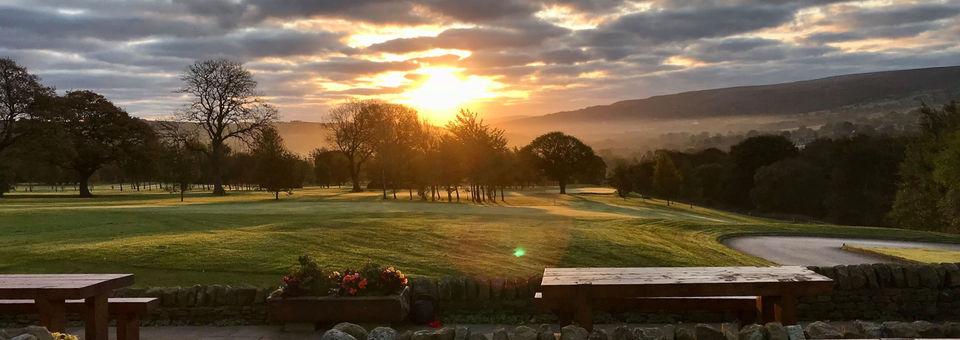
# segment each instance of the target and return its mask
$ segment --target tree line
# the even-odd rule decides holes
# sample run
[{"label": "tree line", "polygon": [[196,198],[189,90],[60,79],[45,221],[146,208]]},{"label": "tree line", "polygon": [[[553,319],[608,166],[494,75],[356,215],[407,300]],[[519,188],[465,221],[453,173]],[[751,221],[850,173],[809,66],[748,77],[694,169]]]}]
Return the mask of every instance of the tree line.
[{"label": "tree line", "polygon": [[919,110],[921,131],[915,135],[900,136],[855,134],[849,137],[816,139],[798,147],[784,135],[760,135],[747,138],[725,151],[714,148],[688,152],[658,150],[630,160],[618,159],[613,162],[608,180],[624,198],[634,194],[663,198],[670,204],[678,201],[778,217],[810,219],[853,225],[891,226],[957,232],[960,228],[960,171],[960,115],[956,101],[937,109],[924,105]]},{"label": "tree line", "polygon": [[504,189],[555,181],[565,193],[567,183],[601,183],[605,178],[606,166],[591,148],[574,137],[557,132],[544,135],[523,148],[509,148],[502,131],[483,122],[478,114],[464,109],[446,126],[435,126],[422,120],[413,108],[375,100],[353,100],[331,110],[331,149],[318,148],[305,158],[288,151],[273,124],[280,117],[277,109],[262,99],[252,74],[237,61],[217,59],[198,61],[181,73],[182,87],[177,90],[190,101],[174,114],[174,121],[152,122],[133,117],[100,94],[82,89],[60,95],[10,58],[0,59],[0,195],[10,190],[15,183],[28,183],[28,191],[38,182],[55,188],[73,184],[82,197],[90,197],[92,180],[137,190],[158,188],[182,194],[200,188],[222,196],[229,188],[267,190],[276,197],[308,183],[327,186],[350,183],[352,190],[377,189],[384,199],[398,197],[397,193],[406,189],[409,198],[459,200],[463,188],[474,202],[505,200]]},{"label": "tree line", "polygon": [[461,187],[470,193],[470,201],[481,202],[505,200],[504,189],[542,184],[545,178],[556,182],[564,194],[568,183],[601,183],[605,177],[606,165],[589,147],[574,137],[558,132],[547,133],[521,148],[510,148],[502,130],[487,125],[476,112],[462,110],[443,127],[434,126],[418,118],[416,111],[406,106],[374,100],[355,100],[332,109],[330,143],[335,146],[334,150],[317,150],[312,154],[318,178],[325,182],[349,180],[353,191],[363,191],[364,173],[367,178],[368,188],[379,188],[384,199],[397,197],[398,191],[407,191],[408,198],[461,200]]}]

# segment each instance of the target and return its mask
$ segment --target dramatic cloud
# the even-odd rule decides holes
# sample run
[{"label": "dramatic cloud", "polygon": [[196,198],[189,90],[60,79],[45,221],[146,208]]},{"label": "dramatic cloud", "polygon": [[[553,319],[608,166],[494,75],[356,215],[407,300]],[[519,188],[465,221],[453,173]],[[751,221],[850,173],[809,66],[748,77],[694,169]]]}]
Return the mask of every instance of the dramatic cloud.
[{"label": "dramatic cloud", "polygon": [[439,122],[463,105],[490,115],[538,114],[686,90],[799,80],[847,73],[960,64],[960,3],[940,0],[897,1],[769,0],[366,0],[344,1],[287,0],[7,0],[0,4],[0,55],[14,58],[59,90],[89,89],[103,93],[132,113],[146,117],[167,117],[183,103],[174,91],[184,68],[200,58],[225,57],[243,61],[254,74],[265,97],[279,106],[285,119],[323,120],[329,107],[349,98],[379,98],[413,105]]}]

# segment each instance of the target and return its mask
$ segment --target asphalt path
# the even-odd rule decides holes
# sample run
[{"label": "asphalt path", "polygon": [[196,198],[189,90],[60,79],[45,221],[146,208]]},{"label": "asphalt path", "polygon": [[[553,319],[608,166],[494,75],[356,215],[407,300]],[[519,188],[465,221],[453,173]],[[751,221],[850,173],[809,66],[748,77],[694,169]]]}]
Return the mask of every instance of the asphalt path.
[{"label": "asphalt path", "polygon": [[722,242],[729,247],[748,254],[763,258],[781,265],[814,265],[819,266],[887,262],[892,261],[881,257],[842,250],[841,247],[845,242],[854,245],[867,246],[917,248],[933,248],[955,250],[960,251],[960,244],[951,244],[867,239],[847,238],[806,237],[784,236],[744,236],[727,239]]}]

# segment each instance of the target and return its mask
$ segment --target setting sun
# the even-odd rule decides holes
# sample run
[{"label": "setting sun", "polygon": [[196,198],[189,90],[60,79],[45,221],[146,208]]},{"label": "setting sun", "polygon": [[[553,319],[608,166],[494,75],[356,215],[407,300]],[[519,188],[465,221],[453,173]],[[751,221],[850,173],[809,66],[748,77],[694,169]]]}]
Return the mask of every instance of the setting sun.
[{"label": "setting sun", "polygon": [[496,82],[490,79],[478,76],[465,76],[461,74],[462,69],[446,67],[425,67],[413,73],[420,77],[412,84],[411,89],[401,94],[401,102],[412,106],[419,110],[426,118],[434,122],[445,122],[454,116],[457,110],[469,104],[473,101],[494,97],[493,89],[497,86]]}]

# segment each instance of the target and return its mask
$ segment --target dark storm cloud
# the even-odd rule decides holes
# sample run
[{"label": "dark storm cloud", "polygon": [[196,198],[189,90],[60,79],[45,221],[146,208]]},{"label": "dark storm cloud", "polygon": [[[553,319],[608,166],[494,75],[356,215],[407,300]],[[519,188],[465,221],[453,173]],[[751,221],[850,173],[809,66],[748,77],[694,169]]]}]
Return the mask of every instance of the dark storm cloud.
[{"label": "dark storm cloud", "polygon": [[429,0],[424,3],[430,10],[447,17],[457,20],[467,22],[482,22],[501,19],[509,17],[520,18],[520,19],[528,17],[541,7],[534,1],[510,0]]},{"label": "dark storm cloud", "polygon": [[519,66],[531,63],[537,61],[535,57],[529,55],[524,53],[494,52],[495,51],[482,51],[473,54],[461,62],[462,65],[472,68],[497,68],[515,66]]},{"label": "dark storm cloud", "polygon": [[827,32],[814,34],[806,38],[812,42],[822,43],[848,41],[871,38],[900,38],[916,36],[925,32],[941,29],[948,25],[960,25],[956,22],[951,22],[947,20],[960,16],[960,5],[917,5],[913,6],[897,6],[844,13],[826,20],[826,23],[838,25],[849,29],[842,32]]},{"label": "dark storm cloud", "polygon": [[254,17],[263,18],[280,18],[338,17],[374,23],[424,23],[428,19],[416,14],[413,3],[408,1],[376,0],[286,0],[279,1],[270,0],[246,0],[239,4],[252,12]]},{"label": "dark storm cloud", "polygon": [[793,18],[795,7],[788,5],[775,6],[765,5],[759,5],[751,7],[730,6],[726,7],[709,7],[685,8],[670,10],[642,12],[623,16],[613,22],[586,33],[589,40],[599,46],[608,46],[630,42],[665,43],[724,36],[753,31],[764,28],[779,26],[779,25]]},{"label": "dark storm cloud", "polygon": [[[590,104],[700,88],[803,79],[854,72],[957,64],[960,59],[960,2],[922,1],[918,3],[881,5],[825,0],[654,0],[641,3],[650,9],[625,0],[69,0],[0,0],[0,56],[12,56],[58,89],[88,88],[103,93],[134,113],[165,116],[181,105],[171,91],[179,85],[178,74],[196,59],[222,56],[246,61],[266,94],[296,113],[327,107],[327,100],[398,93],[405,88],[381,88],[356,79],[391,71],[411,71],[425,64],[461,67],[465,75],[491,76],[511,89],[530,90],[529,101],[557,106]],[[352,22],[365,29],[426,24],[450,27],[436,36],[396,39],[358,49],[343,45],[349,33]],[[408,53],[438,48],[470,50],[470,56],[444,55],[397,61],[382,61],[383,53]],[[911,38],[911,44],[883,46],[883,41],[871,42],[873,51],[842,50],[825,44],[877,38]],[[597,28],[574,31],[560,27],[568,18],[595,20]],[[823,5],[824,18],[794,20],[803,8]],[[331,30],[321,26],[324,20],[301,26],[286,25],[304,18],[338,19]],[[778,40],[759,37],[754,31],[773,29],[789,38]],[[537,16],[538,11],[555,6],[565,7],[558,17]],[[341,91],[324,90],[325,81],[352,88]],[[694,66],[674,62],[682,57],[694,62]]]},{"label": "dark storm cloud", "polygon": [[605,13],[617,8],[625,3],[625,0],[548,0],[543,2],[550,5],[559,5],[573,8],[581,12],[598,13]]},{"label": "dark storm cloud", "polygon": [[348,52],[349,48],[339,43],[340,35],[326,32],[309,32],[280,29],[258,29],[250,31],[244,31],[216,37],[182,38],[167,39],[145,44],[141,47],[144,52],[152,55],[169,56],[195,59],[219,56],[246,59],[262,57],[280,57],[306,55],[332,51]]},{"label": "dark storm cloud", "polygon": [[837,50],[833,48],[822,46],[797,46],[784,43],[778,40],[755,38],[730,38],[726,39],[704,41],[690,46],[684,51],[692,57],[699,60],[713,63],[737,61],[746,62],[761,62],[812,57],[818,57]]},{"label": "dark storm cloud", "polygon": [[542,61],[549,64],[570,64],[587,61],[595,58],[595,56],[585,51],[578,49],[573,49],[569,48],[567,49],[559,49],[543,52],[539,55]]},{"label": "dark storm cloud", "polygon": [[895,26],[920,22],[928,22],[952,17],[960,15],[960,4],[954,3],[954,5],[926,5],[904,6],[897,6],[890,8],[882,8],[853,12],[835,19],[836,21],[849,24],[857,28],[887,26]]},{"label": "dark storm cloud", "polygon": [[317,75],[329,78],[335,74],[339,78],[347,77],[347,79],[357,76],[370,75],[391,71],[408,71],[416,69],[418,65],[411,62],[379,62],[341,57],[319,62],[310,63],[302,65],[301,70],[315,73]]},{"label": "dark storm cloud", "polygon": [[93,38],[104,40],[120,41],[155,36],[204,36],[224,32],[214,26],[205,24],[179,20],[158,19],[149,17],[108,17],[96,15],[82,14],[68,15],[51,12],[46,12],[10,7],[0,7],[0,28],[7,29],[14,29],[48,38]]},{"label": "dark storm cloud", "polygon": [[449,29],[434,37],[401,38],[373,45],[368,48],[373,51],[397,53],[404,53],[427,50],[437,48],[475,50],[497,49],[523,47],[533,47],[538,46],[546,39],[567,34],[569,30],[547,24],[525,25],[524,29],[502,28],[473,28]]}]

